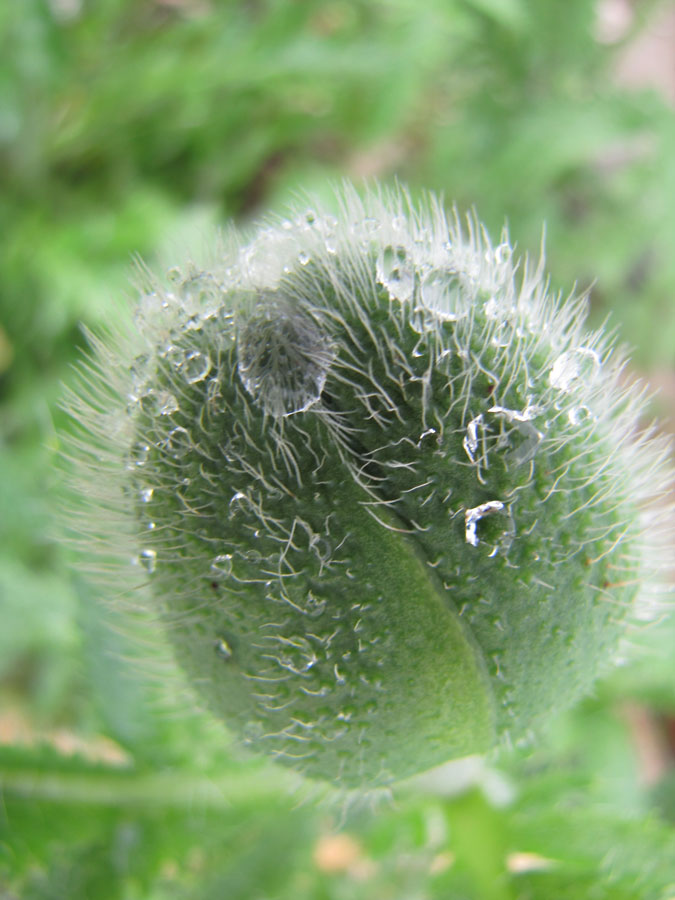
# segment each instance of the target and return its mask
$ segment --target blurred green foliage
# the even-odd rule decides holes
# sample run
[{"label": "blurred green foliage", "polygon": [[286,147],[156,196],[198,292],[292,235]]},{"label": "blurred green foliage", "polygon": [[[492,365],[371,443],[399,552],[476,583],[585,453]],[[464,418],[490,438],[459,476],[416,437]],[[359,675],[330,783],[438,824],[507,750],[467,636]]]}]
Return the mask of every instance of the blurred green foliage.
[{"label": "blurred green foliage", "polygon": [[[593,286],[592,315],[597,323],[609,312],[646,373],[670,373],[675,359],[675,116],[658,92],[625,89],[611,76],[621,53],[658,3],[635,3],[633,29],[611,46],[596,40],[597,5],[589,0],[259,0],[25,0],[0,5],[0,697],[0,897],[149,900],[168,898],[383,898],[665,900],[675,894],[675,799],[672,770],[645,777],[629,706],[636,703],[657,731],[675,714],[674,632],[664,624],[636,637],[639,661],[610,677],[591,700],[559,722],[540,740],[449,789],[446,776],[397,791],[394,805],[380,799],[372,809],[319,801],[267,767],[242,757],[218,726],[203,716],[158,706],[155,673],[134,663],[135,649],[91,588],[72,573],[72,559],[59,537],[67,491],[53,467],[65,421],[57,406],[63,383],[85,346],[80,323],[96,327],[128,290],[131,256],[153,259],[187,232],[207,234],[216,222],[247,219],[265,207],[279,207],[297,191],[325,192],[331,178],[375,176],[442,191],[462,212],[473,205],[495,235],[506,219],[521,250],[537,254],[544,220],[553,285]],[[92,760],[100,735],[115,749]]]}]

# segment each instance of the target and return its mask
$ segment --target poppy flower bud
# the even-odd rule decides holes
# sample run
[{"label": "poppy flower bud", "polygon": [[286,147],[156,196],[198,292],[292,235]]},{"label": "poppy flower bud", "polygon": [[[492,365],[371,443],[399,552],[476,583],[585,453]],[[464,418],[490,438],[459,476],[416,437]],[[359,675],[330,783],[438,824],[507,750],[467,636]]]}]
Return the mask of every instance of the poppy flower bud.
[{"label": "poppy flower bud", "polygon": [[[245,743],[312,777],[334,780],[348,787],[379,785],[522,736],[586,692],[600,671],[614,659],[622,636],[657,588],[663,525],[652,504],[670,484],[666,445],[635,427],[644,405],[643,393],[620,378],[625,359],[602,332],[586,331],[584,298],[552,296],[540,265],[516,261],[506,236],[494,246],[476,220],[448,219],[433,196],[416,207],[402,190],[359,199],[346,189],[338,217],[301,208],[232,242],[204,269],[186,262],[158,280],[147,276],[133,326],[122,336],[97,338],[73,408],[84,429],[78,453],[94,510],[92,532],[100,540],[111,510],[133,550],[150,605],[163,623],[179,664],[202,699]],[[103,498],[96,485],[113,484]]]}]

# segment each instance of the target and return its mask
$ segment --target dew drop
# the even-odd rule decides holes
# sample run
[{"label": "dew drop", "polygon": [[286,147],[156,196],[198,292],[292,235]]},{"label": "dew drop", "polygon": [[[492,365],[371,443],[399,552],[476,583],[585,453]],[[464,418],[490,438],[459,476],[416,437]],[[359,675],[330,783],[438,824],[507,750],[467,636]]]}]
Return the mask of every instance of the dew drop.
[{"label": "dew drop", "polygon": [[476,465],[476,454],[479,445],[478,428],[484,426],[483,414],[479,414],[468,423],[466,427],[466,434],[463,440],[463,446],[471,463]]},{"label": "dew drop", "polygon": [[193,384],[198,383],[205,379],[210,372],[212,363],[209,355],[196,351],[191,351],[185,358],[183,368],[185,379],[189,384]]},{"label": "dew drop", "polygon": [[186,331],[193,331],[200,330],[203,322],[201,314],[195,313],[188,317],[184,327]]},{"label": "dew drop", "polygon": [[246,561],[254,565],[259,565],[262,560],[262,555],[258,550],[252,549],[240,552],[241,557]]},{"label": "dew drop", "polygon": [[209,306],[218,301],[221,290],[216,278],[210,273],[194,271],[186,278],[181,286],[181,294],[184,306],[191,314],[200,311],[205,314]]},{"label": "dew drop", "polygon": [[484,305],[483,309],[487,318],[493,320],[498,319],[500,314],[500,308],[497,299],[493,296],[491,296]]},{"label": "dew drop", "polygon": [[155,490],[151,487],[149,488],[144,488],[140,490],[140,498],[143,503],[147,503],[151,501]]},{"label": "dew drop", "polygon": [[549,373],[549,381],[552,387],[556,388],[563,391],[568,391],[573,382],[579,377],[579,369],[576,361],[570,353],[565,353],[556,359]]},{"label": "dew drop", "polygon": [[302,664],[300,668],[303,672],[309,671],[311,669],[319,662],[318,658],[314,652],[309,653],[304,655]]},{"label": "dew drop", "polygon": [[132,467],[145,465],[148,459],[150,451],[150,446],[143,442],[137,442],[131,447],[129,455],[130,466]]},{"label": "dew drop", "polygon": [[576,426],[593,417],[592,413],[588,406],[582,404],[581,406],[572,408],[568,410],[568,419],[571,424]]},{"label": "dew drop", "polygon": [[185,361],[185,351],[180,347],[170,347],[166,352],[166,357],[170,365],[179,370]]},{"label": "dew drop", "polygon": [[302,249],[298,254],[298,262],[303,266],[307,266],[311,260],[311,255]]},{"label": "dew drop", "polygon": [[495,296],[491,296],[484,304],[483,310],[492,327],[490,342],[494,347],[504,347],[509,345],[518,332],[515,327],[516,309],[513,305],[506,305],[502,299],[501,303]]},{"label": "dew drop", "polygon": [[414,269],[407,250],[401,246],[387,245],[379,251],[376,263],[376,276],[379,282],[389,293],[391,297],[403,302],[410,300],[413,294],[414,284]]},{"label": "dew drop", "polygon": [[226,577],[232,574],[232,554],[220,554],[214,558],[210,568],[212,573],[217,576]]},{"label": "dew drop", "polygon": [[140,392],[147,379],[150,365],[150,357],[146,354],[140,354],[135,357],[130,368],[131,377],[133,390],[138,393]]},{"label": "dew drop", "polygon": [[231,647],[224,637],[219,637],[214,642],[214,649],[217,656],[226,661],[232,660],[233,654]]},{"label": "dew drop", "polygon": [[227,516],[231,519],[238,513],[244,511],[248,502],[246,495],[238,490],[232,495],[228,507],[229,512]]},{"label": "dew drop", "polygon": [[167,278],[170,282],[175,284],[180,282],[183,276],[180,268],[175,266],[167,269]]},{"label": "dew drop", "polygon": [[591,348],[579,347],[561,354],[554,362],[549,374],[549,382],[551,386],[563,392],[569,392],[575,382],[581,380],[587,382],[600,372],[601,362],[598,353]]},{"label": "dew drop", "polygon": [[167,392],[162,392],[157,395],[158,415],[170,415],[176,412],[179,408],[178,403],[174,395]]},{"label": "dew drop", "polygon": [[413,348],[410,355],[414,358],[420,358],[428,354],[427,337],[425,332],[423,337],[419,339]]},{"label": "dew drop", "polygon": [[380,229],[380,223],[375,217],[366,217],[354,225],[353,228],[354,233],[359,237],[365,240],[372,238]]},{"label": "dew drop", "polygon": [[307,595],[305,603],[305,611],[310,618],[319,618],[325,610],[328,602],[324,599],[316,596],[310,591]]},{"label": "dew drop", "polygon": [[138,558],[140,563],[146,571],[150,574],[154,573],[156,566],[156,560],[157,556],[156,551],[149,549],[142,549]]},{"label": "dew drop", "polygon": [[289,304],[276,300],[254,313],[244,326],[238,340],[238,373],[246,390],[262,407],[265,412],[278,418],[307,410],[319,400],[333,356],[327,337],[310,317]]},{"label": "dew drop", "polygon": [[181,456],[189,451],[193,446],[189,432],[183,426],[177,426],[170,431],[166,437],[164,443],[165,449],[175,457]]},{"label": "dew drop", "polygon": [[139,397],[138,401],[141,409],[144,413],[153,414],[156,412],[156,402],[155,391],[151,389]]},{"label": "dew drop", "polygon": [[142,296],[139,302],[139,305],[135,314],[136,321],[142,324],[153,321],[169,304],[167,298],[161,296],[156,292],[152,292]]},{"label": "dew drop", "polygon": [[[496,499],[465,511],[465,541],[475,548],[482,544],[492,547],[489,557],[495,556],[499,552],[505,553],[511,546],[515,533],[515,525],[504,503]],[[478,536],[479,522],[498,513],[507,524],[504,528],[498,529],[497,534],[490,533],[488,542]]]},{"label": "dew drop", "polygon": [[496,263],[500,266],[507,264],[510,260],[513,252],[511,246],[506,242],[502,242],[494,249],[494,256]]},{"label": "dew drop", "polygon": [[261,739],[264,735],[264,725],[258,720],[249,720],[242,728],[242,742],[247,745],[252,744]]},{"label": "dew drop", "polygon": [[175,396],[166,391],[157,391],[154,389],[149,389],[139,400],[142,411],[147,414],[152,415],[159,415],[163,416],[175,413],[179,407]]},{"label": "dew drop", "polygon": [[422,307],[429,310],[445,321],[455,321],[459,319],[461,314],[460,306],[461,286],[456,273],[445,269],[431,268],[421,276],[420,282],[419,295]]},{"label": "dew drop", "polygon": [[[491,407],[487,412],[501,417],[508,423],[514,426],[514,430],[518,436],[517,446],[513,447],[504,457],[506,462],[517,466],[529,461],[534,458],[544,436],[534,425],[532,420],[543,413],[543,408],[532,405],[528,405],[524,410],[520,411],[498,406]],[[507,445],[512,446],[514,442],[507,438]]]},{"label": "dew drop", "polygon": [[167,360],[174,368],[179,369],[183,364],[185,360],[185,352],[182,348],[172,345],[170,345],[166,350],[164,356]]}]

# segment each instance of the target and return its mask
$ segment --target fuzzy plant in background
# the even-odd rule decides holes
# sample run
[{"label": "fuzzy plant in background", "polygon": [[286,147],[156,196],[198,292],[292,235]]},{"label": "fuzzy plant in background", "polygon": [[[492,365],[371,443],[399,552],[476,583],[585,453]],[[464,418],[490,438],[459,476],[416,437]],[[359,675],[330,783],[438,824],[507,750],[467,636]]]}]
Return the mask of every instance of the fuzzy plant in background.
[{"label": "fuzzy plant in background", "polygon": [[552,296],[541,265],[516,260],[506,235],[495,245],[475,219],[448,218],[434,196],[416,206],[402,190],[372,192],[362,200],[348,187],[336,196],[337,215],[301,206],[282,219],[269,219],[246,235],[226,234],[206,265],[187,260],[158,278],[144,271],[135,320],[96,337],[68,406],[80,425],[70,449],[89,509],[82,528],[86,545],[131,603],[153,610],[198,696],[246,744],[309,776],[357,788],[385,785],[438,764],[525,738],[550,714],[577,700],[616,656],[628,629],[653,610],[662,587],[669,511],[659,504],[671,484],[667,445],[637,425],[645,406],[643,389],[626,385],[624,355],[605,334],[586,330],[584,298]]}]

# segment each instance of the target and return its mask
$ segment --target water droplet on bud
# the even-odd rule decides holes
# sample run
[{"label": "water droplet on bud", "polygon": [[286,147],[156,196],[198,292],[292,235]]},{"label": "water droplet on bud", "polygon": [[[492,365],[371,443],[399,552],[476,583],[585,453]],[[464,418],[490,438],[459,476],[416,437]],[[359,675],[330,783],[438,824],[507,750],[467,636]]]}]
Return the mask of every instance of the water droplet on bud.
[{"label": "water droplet on bud", "polygon": [[419,294],[422,307],[429,310],[442,319],[448,321],[455,321],[460,318],[462,311],[460,307],[461,295],[461,286],[456,273],[446,269],[430,268],[421,276]]},{"label": "water droplet on bud", "polygon": [[188,430],[181,426],[177,426],[170,431],[166,437],[163,445],[166,450],[175,457],[181,456],[188,452],[193,446],[191,438]]},{"label": "water droplet on bud", "polygon": [[[488,555],[492,557],[500,553],[506,553],[512,544],[515,533],[515,525],[509,511],[501,501],[495,499],[465,511],[465,538],[467,543],[474,547],[483,545],[491,548]],[[478,529],[479,523],[489,517],[494,517],[496,513],[500,520],[495,529],[485,529],[479,537]]]},{"label": "water droplet on bud", "polygon": [[226,577],[232,574],[232,554],[221,554],[216,556],[211,564],[211,571],[214,575]]},{"label": "water droplet on bud", "polygon": [[157,555],[155,550],[151,549],[142,549],[138,557],[139,562],[148,573],[150,574],[154,573],[156,566],[156,561]]},{"label": "water droplet on bud", "polygon": [[217,655],[223,660],[228,661],[232,659],[233,653],[230,644],[222,637],[218,637],[214,643],[214,649]]},{"label": "water droplet on bud", "polygon": [[586,383],[599,373],[601,366],[600,358],[597,352],[591,348],[579,347],[562,354],[556,359],[549,373],[549,382],[551,386],[563,392],[569,392],[576,381],[582,380]]},{"label": "water droplet on bud", "polygon": [[[499,406],[494,406],[487,411],[492,414],[501,417],[504,421],[513,426],[512,435],[506,435],[506,442],[512,449],[505,456],[505,461],[510,464],[520,465],[533,459],[544,436],[534,425],[532,420],[543,413],[542,408],[530,405],[521,411],[514,410]],[[515,432],[516,441],[512,440]]]},{"label": "water droplet on bud", "polygon": [[319,400],[333,355],[328,340],[313,320],[301,311],[284,302],[273,300],[268,306],[258,308],[244,326],[238,340],[238,373],[246,390],[263,408],[266,413],[279,417],[305,411]]},{"label": "water droplet on bud", "polygon": [[471,463],[475,465],[477,461],[476,456],[479,444],[478,429],[484,425],[483,415],[479,414],[470,421],[466,427],[466,434],[463,440],[463,446]]},{"label": "water droplet on bud", "polygon": [[201,382],[209,373],[211,369],[211,360],[208,354],[205,354],[198,351],[191,351],[185,358],[183,366],[183,370],[185,378],[189,385]]},{"label": "water droplet on bud", "polygon": [[371,239],[380,229],[380,223],[375,217],[367,217],[353,225],[353,231],[356,236],[365,240]]},{"label": "water droplet on bud", "polygon": [[413,294],[414,284],[414,269],[408,253],[405,247],[400,246],[386,245],[378,254],[376,265],[376,275],[379,282],[389,293],[391,297],[403,302],[410,300]]},{"label": "water droplet on bud", "polygon": [[162,416],[174,414],[179,408],[177,401],[175,396],[166,391],[158,391],[151,389],[139,398],[140,407],[144,413],[151,415],[160,415]]},{"label": "water droplet on bud", "polygon": [[582,406],[570,408],[567,413],[570,424],[575,425],[579,425],[583,422],[593,417],[591,410],[585,405],[580,405]]},{"label": "water droplet on bud", "polygon": [[513,251],[510,245],[506,242],[502,242],[494,249],[494,257],[498,266],[502,266],[508,263],[512,256]]},{"label": "water droplet on bud", "polygon": [[150,446],[143,442],[137,442],[130,448],[129,455],[129,465],[131,468],[145,465],[149,456]]}]

